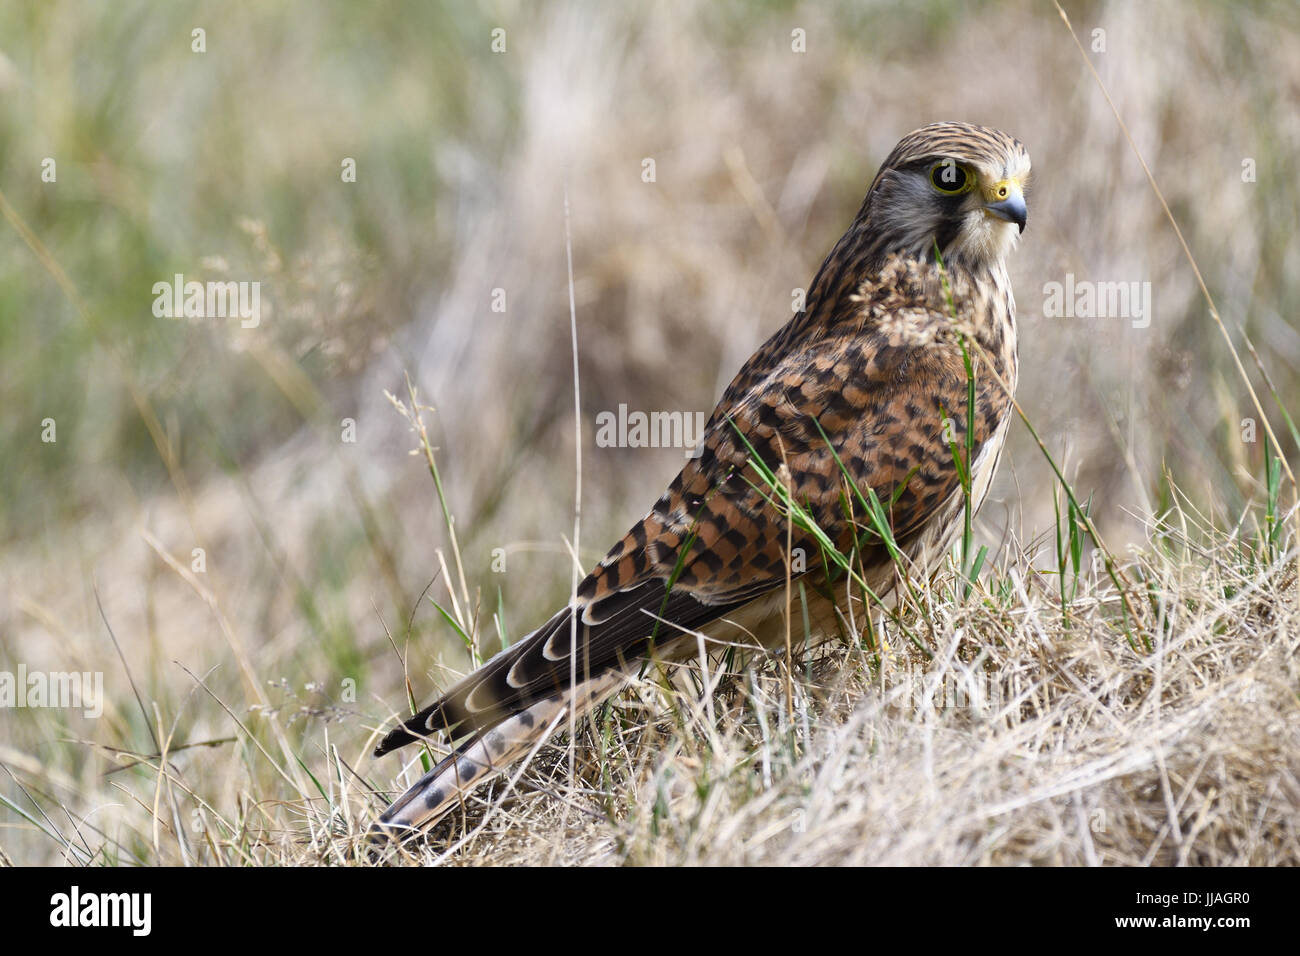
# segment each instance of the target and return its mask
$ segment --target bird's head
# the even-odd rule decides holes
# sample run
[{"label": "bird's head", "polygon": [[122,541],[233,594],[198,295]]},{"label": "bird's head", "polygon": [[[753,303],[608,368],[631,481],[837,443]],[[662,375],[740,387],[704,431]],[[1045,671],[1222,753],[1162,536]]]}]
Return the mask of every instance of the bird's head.
[{"label": "bird's head", "polygon": [[1025,192],[1030,171],[1030,158],[1021,142],[998,130],[961,123],[933,123],[907,135],[897,145],[878,172],[862,209],[872,257],[879,261],[892,252],[909,258],[932,259],[936,243],[946,263],[960,264],[971,270],[997,267],[1017,241],[1027,222]]}]

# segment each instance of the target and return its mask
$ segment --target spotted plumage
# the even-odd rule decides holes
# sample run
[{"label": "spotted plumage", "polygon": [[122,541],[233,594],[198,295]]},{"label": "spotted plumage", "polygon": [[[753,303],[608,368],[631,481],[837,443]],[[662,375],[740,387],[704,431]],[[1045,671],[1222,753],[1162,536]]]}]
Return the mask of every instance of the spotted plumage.
[{"label": "spotted plumage", "polygon": [[1009,420],[1009,394],[1017,378],[1015,307],[1004,261],[1026,223],[1023,189],[1031,166],[1022,144],[998,130],[945,122],[917,130],[902,139],[880,168],[855,219],[821,266],[808,290],[805,309],[775,334],[743,365],[706,424],[701,453],[686,465],[667,490],[578,586],[575,601],[383,738],[376,755],[433,734],[465,740],[380,817],[379,831],[405,831],[431,823],[477,784],[505,769],[552,733],[564,715],[586,710],[616,690],[650,654],[671,658],[696,648],[695,632],[739,616],[779,617],[774,599],[785,591],[791,554],[802,548],[808,582],[820,591],[825,572],[814,536],[788,525],[750,458],[787,477],[792,494],[836,545],[847,553],[856,543],[870,586],[882,594],[893,584],[894,567],[879,537],[864,539],[845,515],[844,468],[863,492],[870,488],[887,506],[893,537],[908,560],[929,568],[959,528],[964,498],[951,445],[965,445],[968,385],[963,341],[976,378],[972,483],[977,507],[989,487]]}]

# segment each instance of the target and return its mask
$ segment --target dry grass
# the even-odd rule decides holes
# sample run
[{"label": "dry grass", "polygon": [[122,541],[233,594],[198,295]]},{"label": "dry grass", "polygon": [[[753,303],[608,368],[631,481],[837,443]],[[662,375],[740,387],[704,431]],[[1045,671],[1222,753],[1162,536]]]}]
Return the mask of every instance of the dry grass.
[{"label": "dry grass", "polygon": [[[934,656],[918,654],[882,614],[879,653],[860,640],[834,640],[796,658],[792,721],[783,661],[763,657],[727,667],[714,655],[706,669],[686,664],[664,676],[651,671],[580,731],[576,779],[568,777],[566,740],[552,741],[512,781],[479,792],[424,840],[388,854],[388,862],[512,865],[547,864],[1243,865],[1300,864],[1300,619],[1295,600],[1294,551],[1264,566],[1248,536],[1202,528],[1193,542],[1172,531],[1123,570],[1146,597],[1139,626],[1126,633],[1117,595],[1106,577],[1083,570],[1078,593],[1063,612],[1054,578],[1035,571],[1030,556],[1011,548],[968,600],[957,599],[950,572],[932,580],[924,607],[905,610],[901,621],[921,633]],[[221,836],[198,855],[210,863],[346,863],[378,801],[365,795],[344,763],[329,764],[328,801],[303,790],[288,806],[266,806],[243,822],[250,832]]]},{"label": "dry grass", "polygon": [[1253,560],[1255,548],[1238,534],[1200,527],[1193,542],[1166,528],[1158,546],[1122,568],[1140,595],[1139,626],[1128,630],[1110,579],[1084,570],[1077,595],[1062,609],[1054,578],[1033,570],[1032,556],[1012,549],[971,599],[958,600],[950,572],[932,580],[924,607],[905,612],[902,621],[923,634],[934,656],[922,656],[882,617],[883,652],[870,651],[863,640],[830,642],[796,660],[793,720],[789,720],[783,662],[763,658],[737,668],[682,666],[668,683],[653,672],[580,733],[578,780],[567,779],[564,740],[544,749],[517,785],[478,793],[460,814],[390,859],[471,864],[583,864],[1206,865],[1300,864],[1300,627],[1295,600],[1294,553],[1270,567]]},{"label": "dry grass", "polygon": [[[1252,407],[1142,169],[1050,5],[1012,0],[978,6],[676,4],[670,17],[604,4],[413,7],[406,31],[358,29],[336,8],[301,5],[276,13],[58,4],[0,15],[0,130],[4,193],[87,303],[84,316],[18,241],[0,269],[0,347],[22,357],[0,381],[2,426],[0,669],[103,672],[105,717],[49,710],[5,713],[0,759],[0,852],[19,862],[264,864],[337,862],[369,816],[418,769],[366,757],[378,731],[405,707],[404,677],[423,701],[472,659],[425,595],[451,609],[438,552],[486,654],[502,607],[508,635],[522,634],[568,592],[574,446],[561,184],[570,191],[585,422],[610,408],[706,410],[743,359],[778,323],[856,207],[875,167],[901,133],[939,117],[999,125],[1027,142],[1036,166],[1030,225],[1013,267],[1022,327],[1022,403],[1123,567],[1135,618],[1126,632],[1115,583],[1083,551],[1079,589],[1062,612],[1052,528],[1061,492],[1049,466],[1018,425],[977,534],[994,551],[974,595],[959,599],[945,571],[901,620],[925,635],[929,661],[886,621],[891,650],[878,656],[843,638],[817,649],[796,669],[796,719],[789,723],[781,661],[746,662],[733,673],[678,671],[673,694],[652,680],[581,733],[577,781],[569,781],[563,739],[543,749],[506,800],[498,784],[413,854],[455,862],[1296,863],[1300,766],[1294,537],[1262,544],[1265,450],[1240,436]],[[1109,50],[1092,58],[1184,228],[1231,333],[1249,332],[1289,408],[1300,408],[1296,183],[1287,166],[1299,136],[1300,43],[1287,5],[1066,4],[1083,37],[1104,26]],[[586,434],[581,562],[590,565],[680,468],[680,452],[593,448]],[[158,329],[145,290],[173,272],[262,280],[275,310],[255,335],[201,322]],[[1067,274],[1154,283],[1153,324],[1044,318],[1042,286]],[[406,425],[384,398],[408,373],[437,412],[428,417],[469,583],[462,589],[442,514]],[[197,62],[177,40],[202,13],[224,58]],[[154,405],[174,459],[166,461],[140,422],[129,385]],[[495,59],[473,43],[498,21],[510,25],[511,55]],[[361,156],[358,191],[327,190],[340,155]],[[29,176],[46,152],[60,156],[59,193]],[[57,416],[60,445],[37,446],[32,421]],[[808,30],[809,55],[788,52],[792,26]],[[641,157],[658,158],[657,185],[640,182]],[[487,310],[494,287],[508,288],[508,314]],[[339,442],[342,418],[358,421],[357,444]],[[1258,161],[1258,182],[1240,182],[1242,157]],[[507,550],[507,573],[489,571],[493,548]],[[432,76],[421,37],[437,37]]]}]

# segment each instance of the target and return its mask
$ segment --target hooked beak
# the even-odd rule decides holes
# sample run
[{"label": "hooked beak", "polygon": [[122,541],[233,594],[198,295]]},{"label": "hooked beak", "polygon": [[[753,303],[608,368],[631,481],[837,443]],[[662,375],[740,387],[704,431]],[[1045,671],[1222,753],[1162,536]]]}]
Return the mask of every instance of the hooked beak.
[{"label": "hooked beak", "polygon": [[1016,224],[1022,234],[1027,221],[1027,207],[1019,183],[1012,180],[1003,180],[985,191],[986,203],[983,208],[989,214],[999,219]]}]

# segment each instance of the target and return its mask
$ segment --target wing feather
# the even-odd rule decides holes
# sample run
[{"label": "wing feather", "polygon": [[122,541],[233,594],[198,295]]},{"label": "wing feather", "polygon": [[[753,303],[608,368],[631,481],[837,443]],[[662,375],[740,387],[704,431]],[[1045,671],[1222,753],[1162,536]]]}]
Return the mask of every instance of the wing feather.
[{"label": "wing feather", "polygon": [[[819,569],[817,537],[789,527],[750,459],[757,456],[771,471],[789,475],[793,493],[835,545],[846,552],[857,543],[867,565],[887,561],[882,541],[862,532],[861,507],[846,490],[842,468],[887,505],[894,538],[902,546],[921,537],[929,521],[946,509],[961,485],[949,442],[964,443],[967,394],[965,367],[938,273],[930,265],[895,262],[825,321],[793,336],[789,325],[765,344],[737,375],[706,427],[701,454],[686,465],[652,509],[578,586],[577,599],[523,640],[501,653],[382,740],[377,755],[434,732],[467,733],[482,730],[568,686],[641,661],[668,631],[695,630],[787,582],[788,545],[803,551],[807,570]],[[989,375],[978,376],[975,448],[990,437],[1008,404]],[[579,661],[569,660],[575,625]],[[858,514],[858,528],[845,515],[846,503]]]}]

